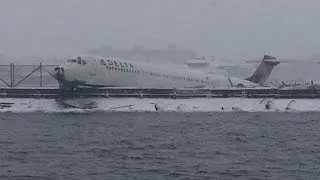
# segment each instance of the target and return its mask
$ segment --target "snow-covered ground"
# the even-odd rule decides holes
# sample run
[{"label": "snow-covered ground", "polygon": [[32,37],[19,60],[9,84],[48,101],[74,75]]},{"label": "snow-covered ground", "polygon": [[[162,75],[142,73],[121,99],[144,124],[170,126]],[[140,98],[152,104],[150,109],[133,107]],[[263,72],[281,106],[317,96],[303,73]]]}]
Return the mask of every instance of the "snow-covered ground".
[{"label": "snow-covered ground", "polygon": [[[4,98],[0,100],[0,108],[2,104],[13,103],[11,107],[1,107],[0,112],[36,112],[38,111],[50,113],[59,112],[86,112],[121,111],[129,112],[132,111],[157,111],[162,112],[166,111],[189,112],[219,112],[242,111],[250,112],[269,111],[278,111],[282,112],[287,111],[293,112],[316,111],[320,111],[320,99],[256,99],[234,98],[225,98],[217,99],[213,98],[209,99],[202,98],[196,99],[156,99],[120,98],[115,98],[101,99],[96,98],[84,99],[77,99],[67,100],[60,102],[53,99],[18,99]],[[270,109],[266,109],[266,104],[269,104]]]}]

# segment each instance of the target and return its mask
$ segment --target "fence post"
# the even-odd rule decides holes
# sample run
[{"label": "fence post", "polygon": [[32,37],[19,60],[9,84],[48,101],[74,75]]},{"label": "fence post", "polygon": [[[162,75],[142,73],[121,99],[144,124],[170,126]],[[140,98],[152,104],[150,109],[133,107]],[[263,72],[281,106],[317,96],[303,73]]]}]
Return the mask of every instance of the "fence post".
[{"label": "fence post", "polygon": [[40,87],[44,86],[42,84],[42,62],[40,62]]},{"label": "fence post", "polygon": [[13,65],[13,87],[15,87],[15,64],[13,63],[12,67]]},{"label": "fence post", "polygon": [[14,63],[11,63],[10,66],[10,76],[11,82],[10,86],[13,87],[14,87],[15,78],[14,74],[15,76]]},{"label": "fence post", "polygon": [[10,63],[10,87],[12,87],[12,63]]}]

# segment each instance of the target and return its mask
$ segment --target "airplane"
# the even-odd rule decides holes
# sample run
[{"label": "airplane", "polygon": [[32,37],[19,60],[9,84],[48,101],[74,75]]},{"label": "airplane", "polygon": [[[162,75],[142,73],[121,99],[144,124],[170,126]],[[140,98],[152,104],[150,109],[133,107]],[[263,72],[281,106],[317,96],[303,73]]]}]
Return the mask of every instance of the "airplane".
[{"label": "airplane", "polygon": [[125,87],[148,88],[173,88],[177,89],[182,88],[221,88],[244,87],[250,88],[263,86],[275,66],[280,63],[273,56],[265,55],[259,66],[251,76],[245,79],[216,74],[210,74],[181,66],[169,64],[168,65],[158,64],[152,64],[144,62],[137,62],[114,58],[85,56],[68,59],[65,64],[55,67],[53,71],[48,71],[48,73],[58,81],[59,87],[64,89],[82,87],[98,88],[105,87]]}]

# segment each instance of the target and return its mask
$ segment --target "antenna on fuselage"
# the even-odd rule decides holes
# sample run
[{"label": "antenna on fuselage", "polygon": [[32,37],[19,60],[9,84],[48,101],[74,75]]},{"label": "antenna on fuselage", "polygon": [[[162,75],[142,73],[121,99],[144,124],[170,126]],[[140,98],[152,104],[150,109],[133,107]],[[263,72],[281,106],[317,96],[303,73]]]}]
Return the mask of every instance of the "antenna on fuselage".
[{"label": "antenna on fuselage", "polygon": [[228,79],[228,80],[232,88],[233,87],[234,87],[230,78],[229,76]]}]

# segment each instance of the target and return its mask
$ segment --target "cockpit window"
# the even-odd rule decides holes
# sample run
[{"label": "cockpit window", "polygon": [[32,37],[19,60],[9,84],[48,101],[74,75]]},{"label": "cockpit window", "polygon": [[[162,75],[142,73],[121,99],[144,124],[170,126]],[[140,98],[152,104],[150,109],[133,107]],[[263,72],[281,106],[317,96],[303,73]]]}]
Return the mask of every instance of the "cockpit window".
[{"label": "cockpit window", "polygon": [[70,59],[66,62],[75,63],[78,61],[75,59]]},{"label": "cockpit window", "polygon": [[84,60],[78,59],[70,59],[66,61],[69,63],[76,63],[84,65],[88,63]]}]

